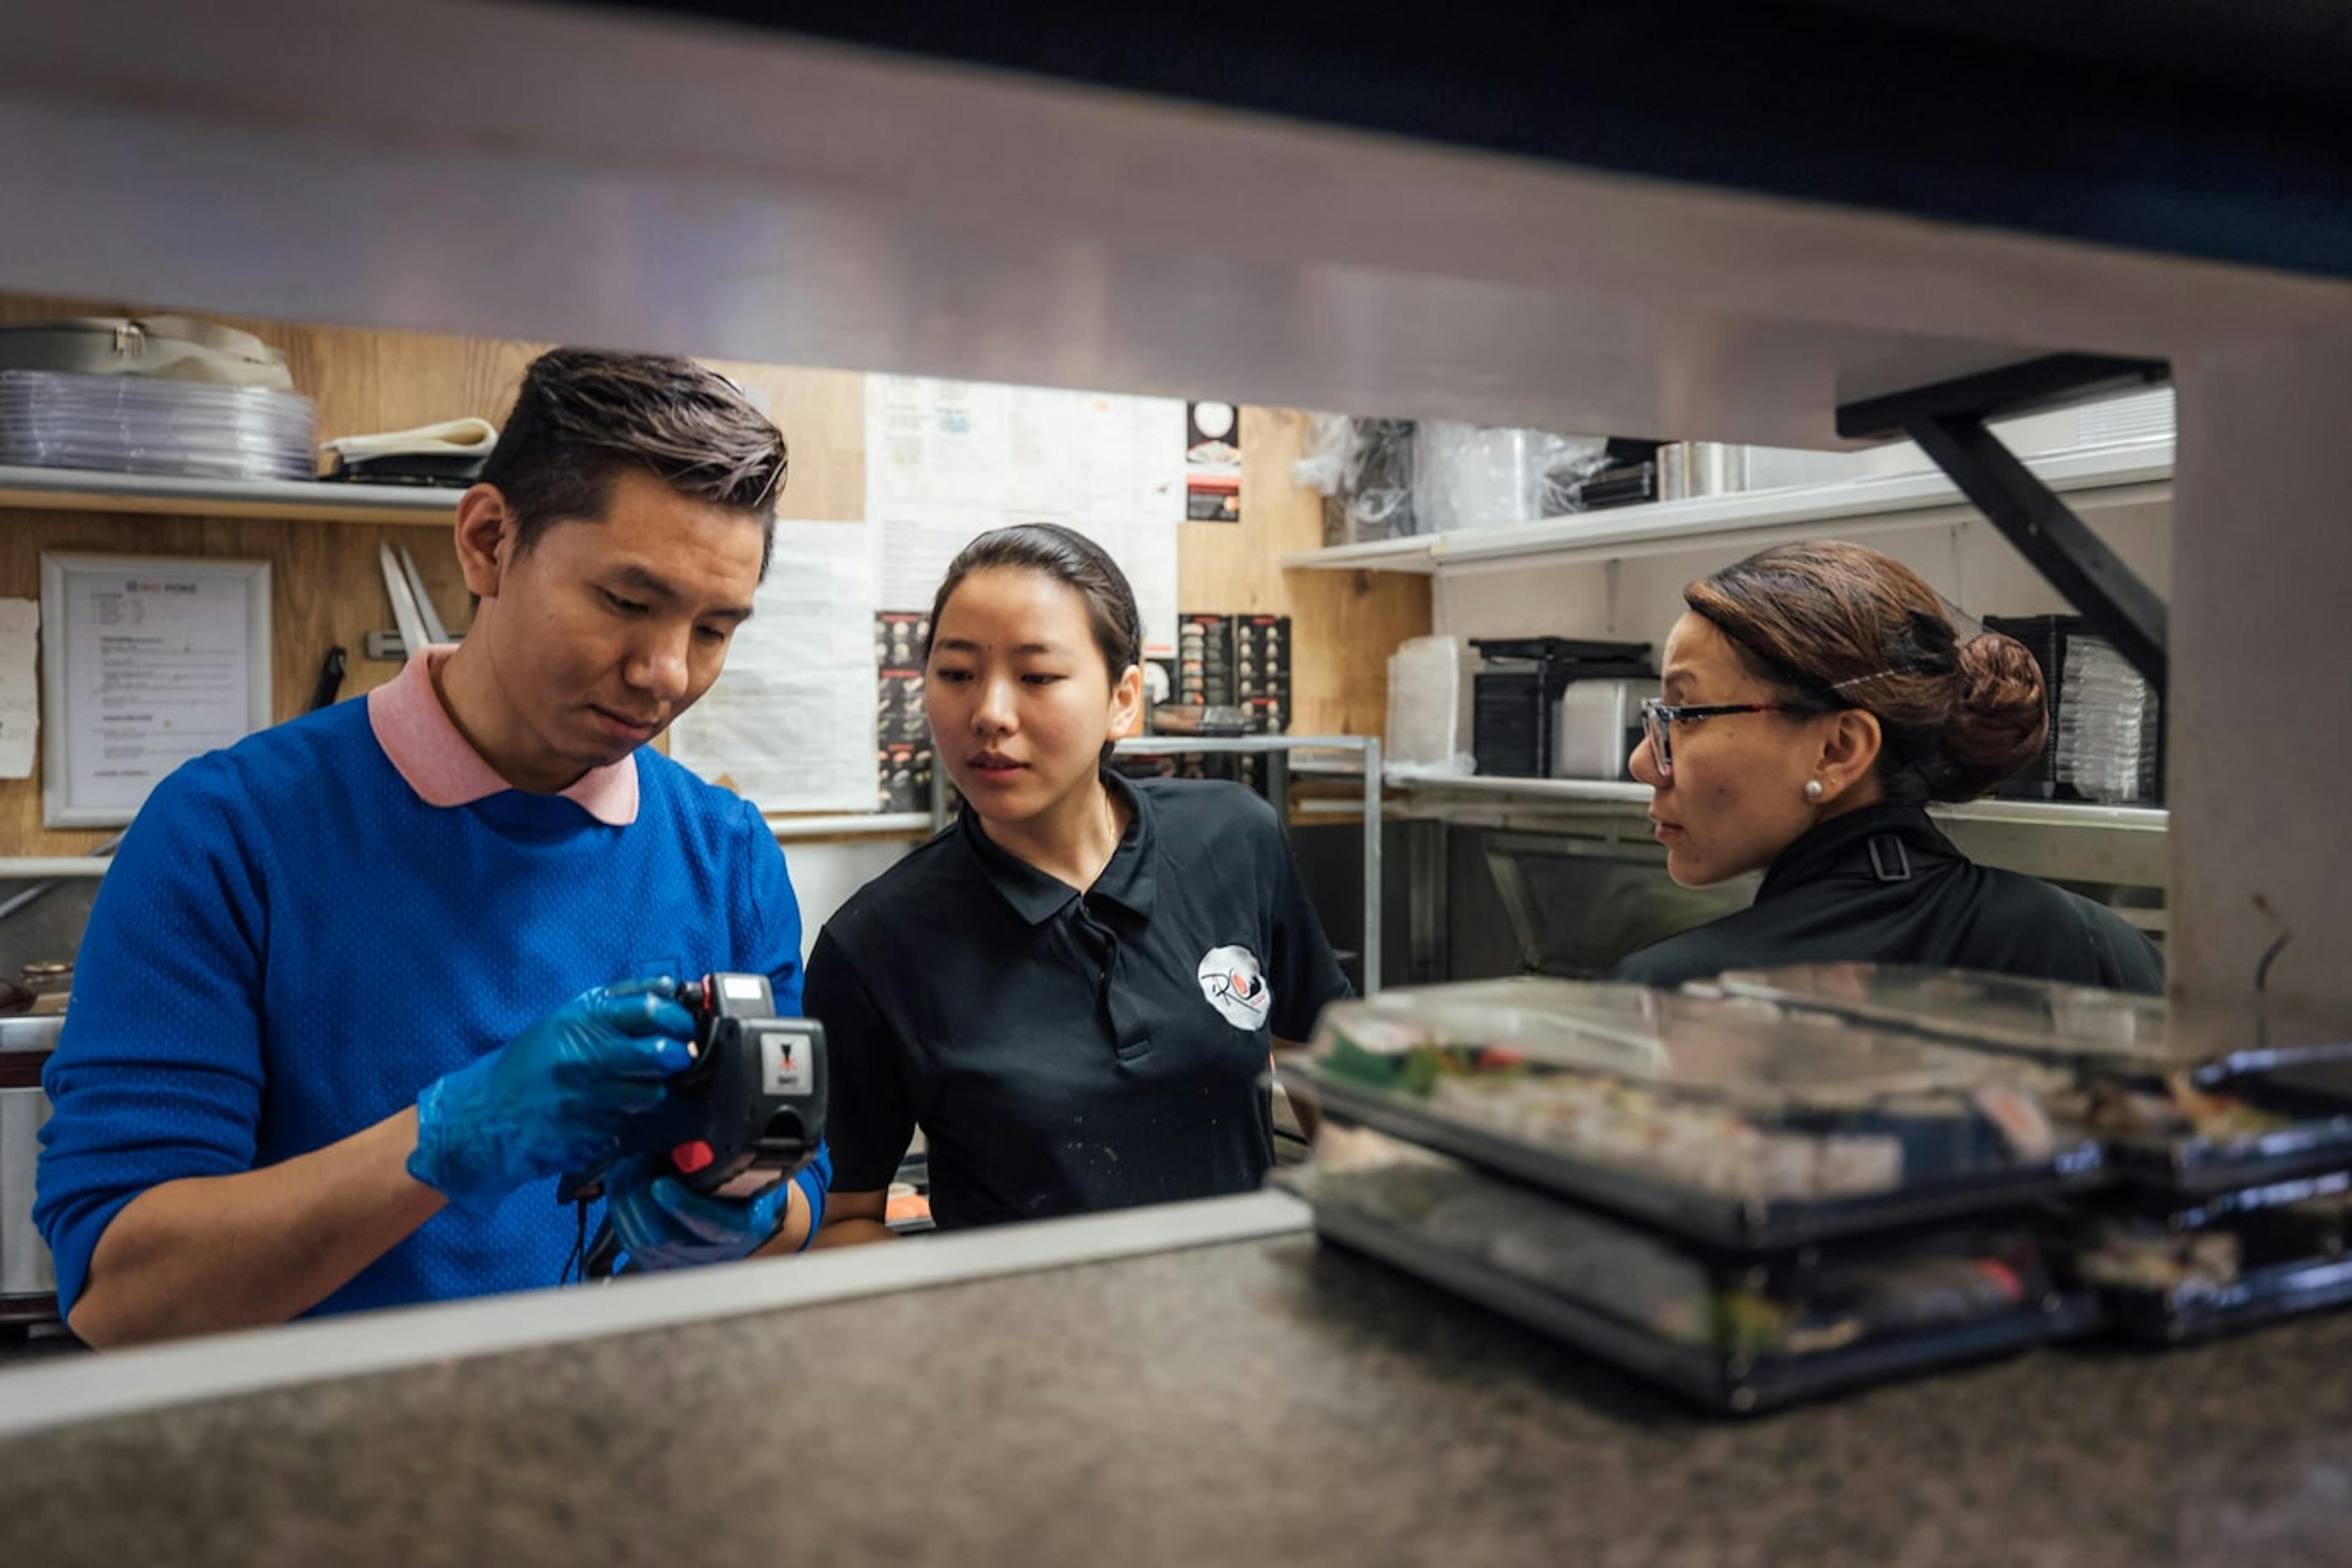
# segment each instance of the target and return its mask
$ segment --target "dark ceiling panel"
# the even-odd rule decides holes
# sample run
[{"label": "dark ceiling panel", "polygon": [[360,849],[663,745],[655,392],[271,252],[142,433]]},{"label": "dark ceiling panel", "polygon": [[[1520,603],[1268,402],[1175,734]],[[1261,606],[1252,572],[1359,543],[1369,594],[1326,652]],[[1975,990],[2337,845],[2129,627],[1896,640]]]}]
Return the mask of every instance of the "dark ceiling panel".
[{"label": "dark ceiling panel", "polygon": [[1201,0],[1002,0],[986,6],[875,0],[846,6],[699,0],[616,7],[693,15],[896,50],[1656,177],[2216,259],[2352,277],[2351,7],[2314,0],[1591,0],[1535,9],[1463,0],[1384,17],[1363,5]]}]

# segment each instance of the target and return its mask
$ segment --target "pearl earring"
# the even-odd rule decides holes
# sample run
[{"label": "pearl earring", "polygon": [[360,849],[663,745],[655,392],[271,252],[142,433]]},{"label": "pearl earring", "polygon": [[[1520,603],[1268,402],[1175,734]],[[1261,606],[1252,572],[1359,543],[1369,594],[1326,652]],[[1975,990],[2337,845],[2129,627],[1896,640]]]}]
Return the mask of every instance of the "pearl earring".
[{"label": "pearl earring", "polygon": [[1809,801],[1817,802],[1822,798],[1824,789],[1822,783],[1819,779],[1808,780],[1803,792]]}]

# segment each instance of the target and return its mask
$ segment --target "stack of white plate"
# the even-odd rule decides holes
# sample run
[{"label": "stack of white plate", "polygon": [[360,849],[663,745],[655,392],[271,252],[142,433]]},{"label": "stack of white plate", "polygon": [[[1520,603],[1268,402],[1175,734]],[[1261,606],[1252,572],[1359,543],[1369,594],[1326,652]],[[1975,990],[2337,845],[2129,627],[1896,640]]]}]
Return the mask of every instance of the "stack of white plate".
[{"label": "stack of white plate", "polygon": [[290,392],[131,376],[0,370],[0,464],[215,479],[309,479],[315,476],[313,404]]}]

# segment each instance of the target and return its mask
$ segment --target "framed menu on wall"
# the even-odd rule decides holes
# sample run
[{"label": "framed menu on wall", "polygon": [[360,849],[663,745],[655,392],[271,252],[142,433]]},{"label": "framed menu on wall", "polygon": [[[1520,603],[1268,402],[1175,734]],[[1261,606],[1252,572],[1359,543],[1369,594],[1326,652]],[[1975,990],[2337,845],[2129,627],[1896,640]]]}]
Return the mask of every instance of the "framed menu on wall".
[{"label": "framed menu on wall", "polygon": [[191,757],[231,744],[271,721],[270,574],[268,562],[222,562],[44,552],[41,561],[44,821],[51,828],[128,825],[156,784]]}]

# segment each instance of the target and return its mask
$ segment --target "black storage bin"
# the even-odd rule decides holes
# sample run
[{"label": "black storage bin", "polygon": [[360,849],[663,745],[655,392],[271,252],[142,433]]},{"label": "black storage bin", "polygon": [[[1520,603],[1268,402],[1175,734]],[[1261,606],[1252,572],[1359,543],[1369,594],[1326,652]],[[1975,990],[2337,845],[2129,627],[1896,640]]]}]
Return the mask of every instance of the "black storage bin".
[{"label": "black storage bin", "polygon": [[1654,679],[1656,674],[1648,658],[1651,645],[1538,637],[1521,638],[1473,638],[1472,645],[1490,665],[1474,675],[1473,750],[1478,774],[1491,776],[1540,778],[1552,776],[1559,698],[1571,680],[1601,678]]}]

